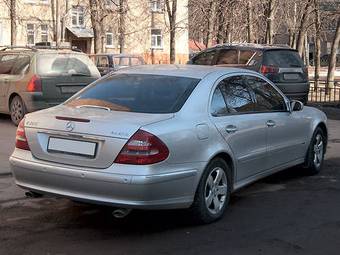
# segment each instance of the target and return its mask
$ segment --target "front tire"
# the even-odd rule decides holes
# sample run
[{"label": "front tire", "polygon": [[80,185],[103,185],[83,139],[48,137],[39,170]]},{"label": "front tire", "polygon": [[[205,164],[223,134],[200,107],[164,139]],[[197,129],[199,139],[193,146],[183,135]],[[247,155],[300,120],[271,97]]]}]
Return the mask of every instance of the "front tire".
[{"label": "front tire", "polygon": [[10,113],[12,122],[17,126],[19,123],[23,118],[27,112],[26,107],[23,101],[20,97],[21,96],[16,96],[11,100],[10,105]]},{"label": "front tire", "polygon": [[219,158],[215,158],[209,163],[204,172],[202,176],[196,192],[194,201],[190,209],[193,219],[197,223],[204,224],[213,222],[221,218],[225,211],[226,207],[229,202],[230,198],[232,182],[231,181],[231,171],[229,166],[223,159]]},{"label": "front tire", "polygon": [[323,131],[320,127],[317,127],[314,133],[308,150],[305,164],[306,168],[306,171],[308,175],[313,175],[318,174],[321,170],[323,166],[325,151],[327,143],[326,144],[326,139],[325,135]]}]

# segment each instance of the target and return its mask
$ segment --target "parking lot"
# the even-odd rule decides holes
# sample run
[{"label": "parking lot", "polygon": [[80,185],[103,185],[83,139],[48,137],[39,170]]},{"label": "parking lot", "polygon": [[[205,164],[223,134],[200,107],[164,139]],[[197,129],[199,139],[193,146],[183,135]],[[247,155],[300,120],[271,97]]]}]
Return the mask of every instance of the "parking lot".
[{"label": "parking lot", "polygon": [[23,190],[16,187],[9,172],[8,158],[14,146],[15,129],[8,117],[0,114],[0,254],[202,254],[339,254],[340,246],[340,205],[339,201],[340,191],[340,110],[328,110],[330,134],[325,164],[321,175],[304,177],[299,168],[290,169],[258,182],[233,194],[230,206],[222,220],[209,225],[199,226],[191,225],[185,211],[135,211],[123,220],[114,219],[109,208],[75,203],[67,200],[46,197],[40,198],[26,198]]}]

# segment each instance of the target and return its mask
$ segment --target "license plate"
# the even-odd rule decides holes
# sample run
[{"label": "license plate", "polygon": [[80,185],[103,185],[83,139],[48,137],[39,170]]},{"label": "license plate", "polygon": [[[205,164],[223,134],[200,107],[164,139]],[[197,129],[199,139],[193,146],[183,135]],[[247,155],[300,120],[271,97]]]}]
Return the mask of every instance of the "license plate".
[{"label": "license plate", "polygon": [[298,74],[284,74],[284,79],[287,80],[295,80],[300,79],[300,75]]},{"label": "license plate", "polygon": [[48,151],[51,152],[56,152],[68,154],[84,156],[89,157],[94,157],[96,152],[97,143],[93,142],[89,142],[76,140],[57,138],[55,137],[51,137],[49,138],[48,147]]},{"label": "license plate", "polygon": [[61,88],[61,92],[64,93],[75,93],[82,89],[82,88],[86,86],[81,86],[77,85],[79,86],[62,86]]}]

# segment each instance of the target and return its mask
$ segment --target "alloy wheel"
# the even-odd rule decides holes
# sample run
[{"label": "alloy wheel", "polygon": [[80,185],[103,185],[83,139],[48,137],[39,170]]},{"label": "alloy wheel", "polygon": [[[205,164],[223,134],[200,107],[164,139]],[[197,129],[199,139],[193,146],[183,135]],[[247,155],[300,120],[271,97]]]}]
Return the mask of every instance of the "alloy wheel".
[{"label": "alloy wheel", "polygon": [[206,181],[205,188],[205,204],[208,210],[211,214],[218,214],[223,208],[225,203],[228,190],[227,178],[225,173],[223,169],[219,167],[215,167],[211,172],[208,177]]},{"label": "alloy wheel", "polygon": [[323,138],[321,134],[320,133],[316,135],[315,140],[313,151],[314,153],[314,157],[313,159],[314,165],[317,169],[318,168],[321,166],[323,160],[324,152],[324,147]]}]

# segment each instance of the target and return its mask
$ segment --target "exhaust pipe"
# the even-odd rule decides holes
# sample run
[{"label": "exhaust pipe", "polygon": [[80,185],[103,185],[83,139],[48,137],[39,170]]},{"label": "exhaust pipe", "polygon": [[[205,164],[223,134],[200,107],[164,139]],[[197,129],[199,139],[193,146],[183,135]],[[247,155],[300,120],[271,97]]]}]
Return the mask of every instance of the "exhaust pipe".
[{"label": "exhaust pipe", "polygon": [[29,191],[25,193],[26,197],[31,198],[39,198],[43,196],[44,195],[31,191]]},{"label": "exhaust pipe", "polygon": [[131,213],[132,209],[124,208],[117,208],[119,209],[115,209],[112,213],[113,216],[118,219],[122,219],[124,218]]}]

